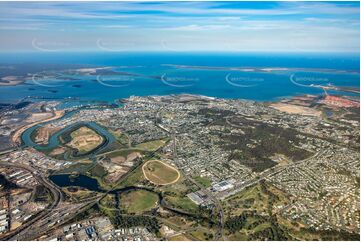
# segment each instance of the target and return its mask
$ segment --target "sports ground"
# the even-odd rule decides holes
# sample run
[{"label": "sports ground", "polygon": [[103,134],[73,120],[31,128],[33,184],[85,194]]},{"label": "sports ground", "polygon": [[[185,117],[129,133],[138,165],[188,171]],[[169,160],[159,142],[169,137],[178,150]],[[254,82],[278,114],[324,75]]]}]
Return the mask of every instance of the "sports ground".
[{"label": "sports ground", "polygon": [[180,173],[177,169],[170,165],[165,163],[165,162],[158,160],[150,160],[145,163],[142,167],[143,175],[144,173],[145,178],[154,184],[159,185],[167,185],[172,184],[178,181],[180,177]]}]

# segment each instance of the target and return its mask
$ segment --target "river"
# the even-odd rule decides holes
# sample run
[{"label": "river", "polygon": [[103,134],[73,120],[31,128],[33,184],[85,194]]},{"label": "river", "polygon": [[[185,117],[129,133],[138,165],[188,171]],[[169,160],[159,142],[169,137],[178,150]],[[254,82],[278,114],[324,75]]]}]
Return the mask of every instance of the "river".
[{"label": "river", "polygon": [[[51,121],[47,122],[36,125],[24,131],[21,136],[22,145],[26,147],[30,147],[34,148],[39,151],[46,151],[51,150],[57,147],[61,144],[59,137],[65,132],[69,131],[75,127],[86,126],[92,129],[104,138],[105,142],[103,142],[101,146],[97,147],[96,149],[91,152],[92,155],[97,153],[106,148],[110,144],[115,141],[114,136],[110,133],[103,127],[94,122],[77,122],[70,125],[58,131],[50,137],[48,143],[45,145],[41,145],[34,142],[32,138],[34,132],[39,128],[55,120]],[[78,110],[74,110],[67,113],[62,117],[58,121],[64,119],[74,114]]]}]

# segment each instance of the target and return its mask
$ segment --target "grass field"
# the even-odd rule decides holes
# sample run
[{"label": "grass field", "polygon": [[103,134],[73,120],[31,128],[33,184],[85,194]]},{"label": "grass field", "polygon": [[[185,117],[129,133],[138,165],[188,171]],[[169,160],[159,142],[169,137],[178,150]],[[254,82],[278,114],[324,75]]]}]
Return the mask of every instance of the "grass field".
[{"label": "grass field", "polygon": [[148,151],[155,151],[166,144],[167,141],[162,139],[160,140],[156,140],[143,143],[137,145],[136,148]]},{"label": "grass field", "polygon": [[227,238],[231,241],[246,241],[248,238],[247,234],[243,232],[236,232]]},{"label": "grass field", "polygon": [[94,163],[93,162],[89,160],[87,160],[77,163],[74,164],[61,170],[58,170],[53,173],[55,174],[64,174],[73,173],[86,174],[94,165]]},{"label": "grass field", "polygon": [[102,198],[99,202],[99,205],[103,207],[101,208],[108,209],[115,209],[116,207],[116,203],[114,195],[110,194],[107,194],[106,196]]},{"label": "grass field", "polygon": [[183,234],[180,234],[170,237],[169,238],[170,241],[190,241],[192,240],[188,238]]},{"label": "grass field", "polygon": [[198,210],[198,206],[187,197],[171,196],[166,196],[165,199],[168,203],[170,205],[175,208],[180,209],[186,212],[191,213],[196,213]]},{"label": "grass field", "polygon": [[116,130],[109,130],[109,131],[116,139],[122,147],[126,148],[130,148],[131,146],[131,142],[129,136],[124,133],[120,132],[122,131]]},{"label": "grass field", "polygon": [[171,224],[173,224],[178,227],[185,230],[191,228],[189,227],[195,226],[195,224],[196,222],[187,218],[188,217],[183,217],[180,215],[176,214],[172,214],[172,215],[164,219]]},{"label": "grass field", "polygon": [[104,168],[104,167],[99,164],[96,164],[95,166],[91,168],[88,172],[90,176],[95,177],[103,178],[107,173],[107,172]]},{"label": "grass field", "polygon": [[211,230],[204,228],[199,228],[189,233],[193,236],[193,237],[201,241],[210,240],[211,240],[215,237],[214,236]]},{"label": "grass field", "polygon": [[181,210],[187,213],[194,214],[198,213],[199,209],[198,205],[197,205],[185,195],[189,193],[199,190],[199,187],[188,181],[182,177],[175,183],[171,185],[167,186],[165,186],[157,187],[157,190],[162,192],[164,195],[164,199],[167,205],[171,207],[176,209]]},{"label": "grass field", "polygon": [[136,186],[141,184],[145,181],[144,175],[141,168],[143,167],[140,167],[142,166],[138,167],[134,170],[129,173],[125,174],[127,175],[126,179],[122,179],[117,183],[115,187],[117,188],[121,188],[129,186]]},{"label": "grass field", "polygon": [[120,207],[128,213],[131,213],[140,214],[144,212],[149,211],[156,207],[159,203],[159,199],[158,195],[152,192],[147,191],[143,190],[138,190],[134,191],[131,191],[127,193],[122,194],[120,198]]},{"label": "grass field", "polygon": [[194,180],[205,188],[207,188],[211,186],[212,182],[209,178],[205,177],[197,176],[193,178],[195,179]]},{"label": "grass field", "polygon": [[130,149],[126,148],[128,149],[123,149],[114,151],[107,153],[106,154],[107,157],[112,158],[121,156],[126,158],[129,154],[136,152],[141,153],[145,153],[141,151],[141,150],[133,148],[128,148]]},{"label": "grass field", "polygon": [[[233,195],[228,198],[223,202],[224,210],[225,214],[229,216],[236,216],[240,215],[243,211],[248,210],[255,210],[260,213],[271,213],[275,211],[276,206],[280,205],[284,205],[289,203],[289,201],[285,194],[280,190],[273,186],[265,182],[265,188],[263,189],[260,183],[245,189],[241,192]],[[268,190],[270,194],[273,194],[272,206],[270,208],[270,201],[271,197],[264,190]]]},{"label": "grass field", "polygon": [[78,201],[85,199],[87,199],[95,197],[98,193],[84,189],[83,189],[79,187],[73,188],[75,187],[69,188],[63,189],[64,193],[71,197],[71,199],[77,202]]},{"label": "grass field", "polygon": [[290,201],[285,193],[272,185],[265,181],[262,181],[249,187],[238,193],[237,193],[222,201],[224,216],[225,214],[225,229],[228,240],[284,240],[289,238],[289,231],[293,230],[292,226],[287,228],[290,230],[284,230],[285,224],[281,223],[280,217],[278,213],[278,206],[284,206],[290,203]]},{"label": "grass field", "polygon": [[149,180],[151,182],[157,185],[166,185],[171,184],[177,182],[180,177],[180,175],[179,171],[175,168],[161,161],[157,160],[150,160],[144,164],[142,168],[145,178]]}]

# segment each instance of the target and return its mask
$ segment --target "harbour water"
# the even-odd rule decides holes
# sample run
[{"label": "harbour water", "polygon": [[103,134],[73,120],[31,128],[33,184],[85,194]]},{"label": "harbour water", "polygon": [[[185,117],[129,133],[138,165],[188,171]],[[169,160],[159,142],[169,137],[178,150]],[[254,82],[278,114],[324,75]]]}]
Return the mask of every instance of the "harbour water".
[{"label": "harbour water", "polygon": [[[181,53],[174,52],[168,53],[109,53],[29,53],[20,55],[10,54],[0,54],[0,74],[3,76],[9,72],[5,71],[7,67],[22,68],[30,63],[35,66],[50,70],[57,70],[82,67],[92,68],[97,67],[111,67],[121,75],[115,76],[103,76],[77,75],[69,80],[59,80],[45,79],[35,82],[30,79],[24,83],[16,86],[0,86],[0,103],[14,103],[25,97],[36,97],[59,100],[71,97],[75,102],[90,101],[103,101],[112,102],[117,99],[124,98],[134,95],[142,96],[149,95],[162,95],[188,93],[224,98],[237,98],[261,101],[270,101],[292,96],[306,94],[322,94],[323,90],[310,85],[328,85],[359,88],[360,73],[359,68],[359,57],[355,55],[327,54],[315,54],[305,53],[301,54],[251,53]],[[300,85],[293,83],[291,77],[296,80]],[[28,73],[32,73],[33,68],[28,67]],[[359,96],[354,93],[347,93],[347,95]],[[336,94],[346,94],[342,92],[336,92]]]}]

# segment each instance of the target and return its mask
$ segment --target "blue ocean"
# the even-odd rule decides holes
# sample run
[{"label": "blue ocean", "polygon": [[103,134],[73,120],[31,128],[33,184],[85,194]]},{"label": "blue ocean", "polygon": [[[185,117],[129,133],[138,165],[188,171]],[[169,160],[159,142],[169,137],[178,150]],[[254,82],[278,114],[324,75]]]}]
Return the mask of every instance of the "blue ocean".
[{"label": "blue ocean", "polygon": [[[67,98],[78,99],[82,101],[105,101],[109,102],[134,95],[142,96],[149,95],[163,95],[188,93],[223,98],[236,98],[260,101],[273,101],[297,95],[310,94],[322,94],[324,90],[315,86],[326,86],[349,87],[359,89],[360,83],[360,60],[358,55],[301,53],[303,54],[267,53],[179,53],[178,52],[164,53],[149,52],[143,53],[129,53],[123,52],[107,53],[45,53],[13,53],[0,55],[0,71],[1,77],[10,75],[8,69],[12,70],[11,75],[16,75],[17,71],[22,73],[26,72],[28,76],[37,75],[46,69],[59,77],[55,79],[42,77],[35,80],[31,78],[24,83],[14,86],[0,86],[0,103],[15,103],[26,97],[32,98],[59,99]],[[86,72],[82,74],[74,73],[63,80],[58,76],[64,75],[63,70],[86,68],[105,68],[111,68],[112,73],[92,75]],[[334,94],[359,96],[357,94],[331,90]]]}]

